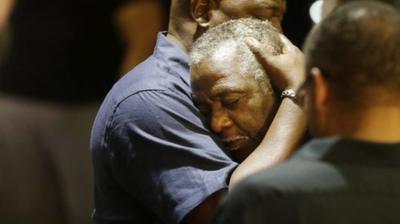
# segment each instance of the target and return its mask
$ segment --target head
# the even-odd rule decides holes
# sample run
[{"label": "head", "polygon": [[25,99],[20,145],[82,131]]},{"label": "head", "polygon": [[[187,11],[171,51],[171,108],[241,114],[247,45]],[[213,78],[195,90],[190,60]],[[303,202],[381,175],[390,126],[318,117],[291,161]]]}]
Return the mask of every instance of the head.
[{"label": "head", "polygon": [[400,0],[324,0],[323,2],[322,17],[325,17],[331,12],[339,6],[344,4],[347,3],[357,1],[374,1],[381,2],[393,5],[399,8],[400,8]]},{"label": "head", "polygon": [[286,0],[172,0],[169,27],[169,33],[182,39],[187,43],[183,43],[187,49],[190,49],[192,42],[208,29],[231,19],[246,18],[251,17],[269,21],[279,30],[281,30],[281,21],[286,10]]},{"label": "head", "polygon": [[355,2],[344,5],[333,12],[314,28],[307,38],[304,50],[306,58],[306,69],[309,73],[306,83],[305,88],[309,94],[308,102],[311,115],[311,131],[317,136],[344,135],[358,129],[363,122],[363,115],[368,111],[376,110],[378,108],[399,107],[400,87],[400,14],[395,9],[385,4],[371,1],[369,2]]},{"label": "head", "polygon": [[202,27],[213,27],[230,19],[234,19],[252,17],[261,20],[266,20],[268,21],[279,30],[281,29],[281,21],[286,8],[286,0],[195,0],[192,6],[192,15]]},{"label": "head", "polygon": [[260,142],[268,128],[276,108],[276,99],[267,75],[253,54],[244,42],[245,38],[251,37],[263,43],[269,43],[272,50],[277,54],[281,52],[282,48],[278,33],[271,24],[255,19],[241,19],[229,21],[209,30],[196,41],[190,54],[191,60],[192,85],[194,101],[205,116],[212,131],[216,133],[222,140],[226,147],[232,151],[235,158],[240,161],[247,157]]}]

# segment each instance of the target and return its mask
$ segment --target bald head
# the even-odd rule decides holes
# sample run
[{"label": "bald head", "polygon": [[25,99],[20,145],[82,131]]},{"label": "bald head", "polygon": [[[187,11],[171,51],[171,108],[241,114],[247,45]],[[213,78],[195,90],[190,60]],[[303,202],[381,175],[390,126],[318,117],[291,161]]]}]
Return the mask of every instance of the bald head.
[{"label": "bald head", "polygon": [[346,3],[348,3],[358,1],[363,1],[368,2],[373,1],[385,3],[393,6],[400,10],[400,0],[324,0],[322,15],[324,17],[325,17],[331,12],[338,7]]},{"label": "bald head", "polygon": [[[388,5],[374,1],[360,1],[350,3],[338,8],[313,30],[307,39],[305,46],[306,61],[308,71],[313,67],[319,67],[336,97],[340,101],[350,103],[356,108],[360,106],[373,106],[377,104],[394,103],[393,99],[397,99],[400,93],[400,13]],[[374,89],[377,91],[368,91]]]}]

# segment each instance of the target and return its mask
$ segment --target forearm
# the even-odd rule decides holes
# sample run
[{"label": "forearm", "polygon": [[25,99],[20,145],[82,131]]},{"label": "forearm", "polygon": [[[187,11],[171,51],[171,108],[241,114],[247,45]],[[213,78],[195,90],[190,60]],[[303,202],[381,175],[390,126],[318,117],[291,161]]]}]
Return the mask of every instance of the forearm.
[{"label": "forearm", "polygon": [[300,144],[304,136],[307,125],[307,118],[302,108],[290,99],[284,98],[270,127],[264,138],[258,147],[236,168],[231,177],[229,185],[231,187],[244,178],[260,170],[279,163],[287,159]]}]

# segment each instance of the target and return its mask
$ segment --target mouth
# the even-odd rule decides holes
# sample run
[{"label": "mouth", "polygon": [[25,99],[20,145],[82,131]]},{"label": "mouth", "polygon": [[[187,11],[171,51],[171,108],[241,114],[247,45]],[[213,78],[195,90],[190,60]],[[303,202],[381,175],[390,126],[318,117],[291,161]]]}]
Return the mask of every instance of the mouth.
[{"label": "mouth", "polygon": [[222,139],[223,144],[231,151],[235,151],[240,149],[249,139],[249,137],[243,136],[233,136],[235,137],[230,137]]}]

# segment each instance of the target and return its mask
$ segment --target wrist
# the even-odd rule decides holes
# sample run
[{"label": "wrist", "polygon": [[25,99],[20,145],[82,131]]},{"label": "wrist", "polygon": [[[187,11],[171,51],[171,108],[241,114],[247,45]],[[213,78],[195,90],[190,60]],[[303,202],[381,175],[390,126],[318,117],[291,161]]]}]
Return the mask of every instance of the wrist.
[{"label": "wrist", "polygon": [[301,71],[299,75],[299,70],[295,70],[297,71],[297,73],[290,76],[290,77],[294,77],[290,80],[289,79],[287,85],[285,89],[294,89],[292,90],[296,91],[301,87],[305,80],[305,77],[303,73]]}]

